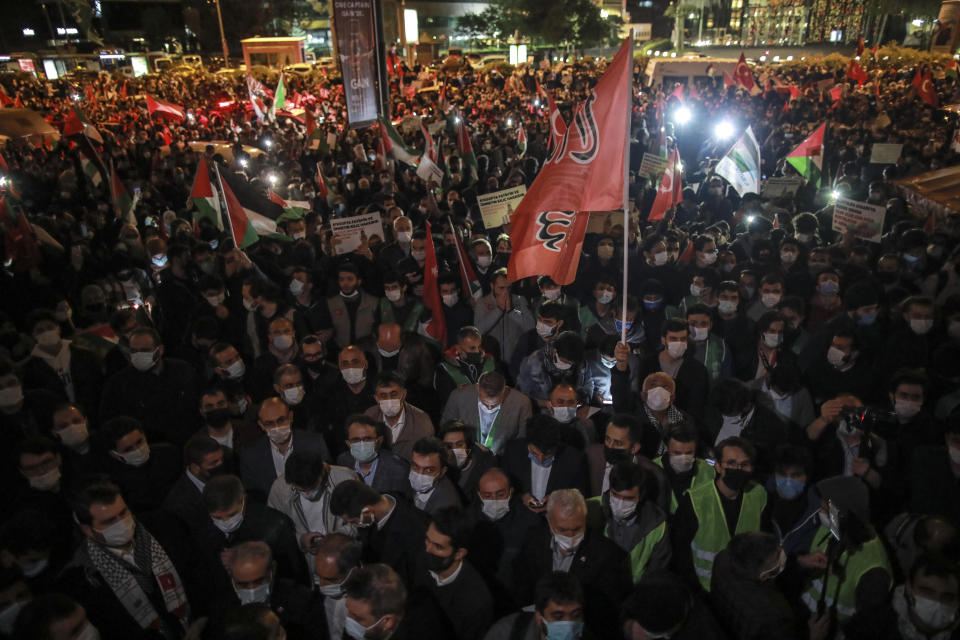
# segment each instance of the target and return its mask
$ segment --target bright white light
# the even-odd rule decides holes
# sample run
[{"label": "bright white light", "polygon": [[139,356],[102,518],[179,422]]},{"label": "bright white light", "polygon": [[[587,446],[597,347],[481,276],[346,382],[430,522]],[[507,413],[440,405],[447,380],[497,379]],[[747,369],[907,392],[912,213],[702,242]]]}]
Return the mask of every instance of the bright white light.
[{"label": "bright white light", "polygon": [[714,136],[719,140],[726,140],[734,136],[735,130],[733,124],[726,120],[722,120],[714,127]]},{"label": "bright white light", "polygon": [[676,124],[683,125],[687,124],[692,118],[692,114],[689,108],[685,106],[681,106],[675,110],[673,116],[673,120]]},{"label": "bright white light", "polygon": [[912,20],[912,25],[915,27],[920,27],[924,24],[924,20],[922,19],[916,19]]},{"label": "bright white light", "polygon": [[511,118],[507,118],[506,123],[506,124],[508,127],[512,126],[513,122]]},{"label": "bright white light", "polygon": [[275,185],[278,179],[276,175],[272,174],[268,176],[268,179],[271,185]]},{"label": "bright white light", "polygon": [[752,222],[756,219],[756,216],[752,215],[751,215],[746,218],[748,225],[753,223]]},{"label": "bright white light", "polygon": [[459,124],[461,119],[460,118],[459,116],[456,116],[454,119],[455,124]]},{"label": "bright white light", "polygon": [[272,140],[268,139],[265,139],[263,142],[264,144],[268,149],[272,147],[273,143]]},{"label": "bright white light", "polygon": [[405,35],[407,42],[413,43],[419,41],[419,34],[418,13],[416,9],[404,9],[404,19]]},{"label": "bright white light", "polygon": [[677,53],[674,51],[669,53],[671,58],[675,58],[677,57]]},{"label": "bright white light", "polygon": [[834,201],[835,200],[840,196],[840,192],[838,190],[835,190],[831,191],[831,197]]},{"label": "bright white light", "polygon": [[71,97],[72,100],[75,101],[75,102],[80,100],[80,96],[77,94],[72,94]]},{"label": "bright white light", "polygon": [[787,61],[791,61],[795,58],[791,55],[786,57]]},{"label": "bright white light", "polygon": [[27,37],[34,36],[35,36],[35,32],[34,29],[30,28],[23,28],[22,31],[22,35]]},{"label": "bright white light", "polygon": [[780,57],[778,56],[774,56],[773,59],[774,62],[778,62],[780,59]]},{"label": "bright white light", "polygon": [[239,162],[242,167],[246,167],[248,164],[248,160],[245,158],[241,158],[239,161]]},{"label": "bright white light", "polygon": [[534,99],[533,103],[535,107],[539,108],[540,106],[540,100],[538,99]]},{"label": "bright white light", "polygon": [[765,62],[767,58],[766,57],[765,55],[761,55],[759,58],[760,63],[761,62]]}]

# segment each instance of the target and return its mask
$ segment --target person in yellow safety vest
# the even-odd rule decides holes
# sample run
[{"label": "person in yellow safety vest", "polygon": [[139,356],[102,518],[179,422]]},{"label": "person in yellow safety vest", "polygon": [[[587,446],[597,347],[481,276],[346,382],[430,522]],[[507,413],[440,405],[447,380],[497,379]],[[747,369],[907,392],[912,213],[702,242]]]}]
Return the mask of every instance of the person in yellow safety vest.
[{"label": "person in yellow safety vest", "polygon": [[646,572],[666,568],[671,558],[670,540],[667,534],[667,514],[656,502],[655,480],[640,467],[630,462],[618,462],[610,471],[610,490],[601,496],[591,497],[588,502],[587,528],[600,532],[615,543],[628,554],[631,573],[634,583],[638,582]]},{"label": "person in yellow safety vest", "polygon": [[676,513],[679,498],[691,490],[701,485],[713,483],[716,475],[714,467],[701,458],[696,457],[698,433],[694,425],[687,423],[680,423],[671,427],[667,437],[666,452],[652,461],[662,468],[671,488],[670,501],[670,514]]},{"label": "person in yellow safety vest", "polygon": [[717,477],[713,483],[703,484],[681,497],[673,523],[672,545],[678,571],[692,583],[700,585],[705,591],[709,591],[714,557],[726,547],[733,535],[750,531],[770,530],[767,503],[767,494],[763,487],[752,481],[756,451],[753,445],[743,438],[731,437],[719,442],[715,448]]},{"label": "person in yellow safety vest", "polygon": [[882,541],[869,523],[869,489],[862,479],[851,476],[838,476],[820,481],[817,486],[822,498],[819,516],[821,525],[815,533],[808,553],[797,558],[798,565],[811,571],[801,600],[810,611],[819,615],[846,635],[845,629],[856,630],[856,637],[881,637],[884,614],[892,584],[892,568]]}]

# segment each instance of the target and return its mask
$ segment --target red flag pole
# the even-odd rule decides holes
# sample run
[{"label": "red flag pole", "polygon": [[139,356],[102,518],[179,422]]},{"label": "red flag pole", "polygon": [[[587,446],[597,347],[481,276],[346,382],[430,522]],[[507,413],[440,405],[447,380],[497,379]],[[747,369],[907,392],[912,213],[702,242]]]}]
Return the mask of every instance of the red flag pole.
[{"label": "red flag pole", "polygon": [[633,30],[631,29],[628,36],[629,42],[628,69],[627,73],[628,77],[630,97],[627,103],[627,118],[623,184],[623,231],[624,235],[623,242],[623,280],[621,294],[622,299],[621,332],[621,342],[626,343],[627,322],[626,318],[627,308],[628,266],[630,217],[629,198],[629,178],[630,148],[632,117],[633,95],[632,75],[633,69]]}]

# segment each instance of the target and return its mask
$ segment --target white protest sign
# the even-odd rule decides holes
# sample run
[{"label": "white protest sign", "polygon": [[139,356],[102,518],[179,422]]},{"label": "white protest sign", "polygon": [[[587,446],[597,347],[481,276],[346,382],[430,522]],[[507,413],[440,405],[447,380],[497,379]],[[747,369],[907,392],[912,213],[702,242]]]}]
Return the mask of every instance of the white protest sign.
[{"label": "white protest sign", "polygon": [[419,164],[416,171],[416,175],[422,179],[425,183],[429,185],[431,181],[438,186],[442,185],[443,173],[442,169],[438,166],[424,154],[420,159]]},{"label": "white protest sign", "polygon": [[431,135],[436,135],[440,131],[446,126],[446,121],[442,119],[437,121],[429,124],[427,126],[428,133]]},{"label": "white protest sign", "polygon": [[870,164],[895,164],[900,157],[903,145],[902,144],[874,143],[871,150]]},{"label": "white protest sign", "polygon": [[651,177],[662,175],[666,170],[668,161],[666,157],[661,156],[657,154],[648,153],[644,153],[638,175],[650,178]]},{"label": "white protest sign", "polygon": [[508,222],[510,216],[519,204],[526,192],[525,184],[510,189],[479,195],[477,199],[484,225],[488,229],[497,228]]},{"label": "white protest sign", "polygon": [[775,177],[766,179],[762,186],[762,195],[767,198],[773,199],[791,197],[795,196],[801,184],[800,178],[792,177]]},{"label": "white protest sign", "polygon": [[852,231],[855,237],[867,241],[879,243],[881,239],[885,214],[885,208],[883,207],[845,198],[838,198],[834,208],[832,229],[841,233]]},{"label": "white protest sign", "polygon": [[337,134],[332,132],[328,132],[326,139],[327,146],[332,149],[336,146],[337,140]]},{"label": "white protest sign", "polygon": [[371,213],[346,218],[332,219],[329,224],[333,235],[333,243],[336,255],[341,255],[352,252],[361,247],[364,239],[369,240],[376,235],[383,240],[384,236],[380,213]]}]

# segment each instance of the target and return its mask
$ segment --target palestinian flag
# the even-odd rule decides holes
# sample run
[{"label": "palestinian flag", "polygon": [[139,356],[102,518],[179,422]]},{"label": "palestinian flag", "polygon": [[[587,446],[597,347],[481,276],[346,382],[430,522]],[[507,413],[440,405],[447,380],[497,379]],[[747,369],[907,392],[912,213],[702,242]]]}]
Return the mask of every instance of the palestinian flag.
[{"label": "palestinian flag", "polygon": [[273,191],[269,189],[268,194],[270,201],[282,207],[283,211],[278,221],[286,216],[287,219],[291,218],[302,218],[307,212],[306,208],[300,205],[299,201],[287,201]]},{"label": "palestinian flag", "polygon": [[[455,239],[459,262],[462,287],[464,292],[469,292],[472,298],[479,299],[483,294],[482,287],[470,262],[464,247],[459,233],[455,231],[453,233]],[[452,229],[456,229],[452,222],[452,220],[448,217]]]},{"label": "palestinian flag", "polygon": [[111,162],[111,176],[110,191],[111,199],[117,219],[121,219],[135,227],[136,225],[136,219],[133,212],[134,203],[127,191],[123,183]]},{"label": "palestinian flag", "polygon": [[63,130],[63,135],[68,136],[82,134],[88,138],[97,142],[103,145],[103,139],[96,127],[90,124],[78,107],[73,106],[65,118]]},{"label": "palestinian flag", "polygon": [[[235,246],[241,249],[245,249],[254,244],[260,239],[244,208],[226,182],[221,180],[220,184],[227,210],[231,231]],[[215,167],[215,170],[219,177],[219,172]]]},{"label": "palestinian flag", "polygon": [[826,128],[826,123],[824,123],[787,155],[786,160],[793,167],[809,182],[813,183],[820,188],[823,163],[823,151]]},{"label": "palestinian flag", "polygon": [[380,140],[383,145],[384,153],[391,158],[412,166],[417,166],[419,154],[407,146],[400,135],[389,120],[381,116],[379,120]]},{"label": "palestinian flag", "polygon": [[98,189],[103,182],[103,175],[98,162],[81,151],[80,156],[80,162],[82,171],[94,189]]},{"label": "palestinian flag", "polygon": [[457,145],[461,158],[465,170],[469,170],[469,175],[467,178],[467,186],[472,185],[478,178],[478,164],[476,156],[473,150],[468,127],[462,116],[458,116],[455,120],[457,140]]},{"label": "palestinian flag", "polygon": [[285,108],[286,98],[285,89],[283,79],[283,72],[281,71],[270,114],[272,119],[276,119],[276,114]]},{"label": "palestinian flag", "polygon": [[305,120],[307,136],[306,145],[308,149],[318,150],[322,153],[329,153],[329,147],[326,142],[326,137],[323,131],[317,127],[316,117],[313,111],[312,107],[305,110]]},{"label": "palestinian flag", "polygon": [[190,196],[191,202],[195,208],[194,219],[195,225],[202,219],[209,220],[217,230],[223,230],[221,211],[219,198],[211,180],[205,157],[198,163],[197,170]]},{"label": "palestinian flag", "polygon": [[527,148],[527,137],[522,122],[518,125],[517,140],[517,144],[519,158],[525,155]]},{"label": "palestinian flag", "polygon": [[276,221],[283,212],[283,208],[269,199],[266,195],[252,186],[239,174],[227,172],[221,173],[217,171],[222,188],[229,188],[235,198],[240,204],[247,218],[258,235],[268,235],[280,238],[286,238],[278,231]]},{"label": "palestinian flag", "polygon": [[185,112],[184,107],[157,100],[146,94],[146,100],[148,112],[152,117],[155,114],[161,117],[173,120],[181,123],[185,118]]},{"label": "palestinian flag", "polygon": [[425,144],[424,155],[430,160],[436,164],[438,161],[438,150],[432,137],[426,127],[422,117],[420,120],[420,128],[425,140]]}]

